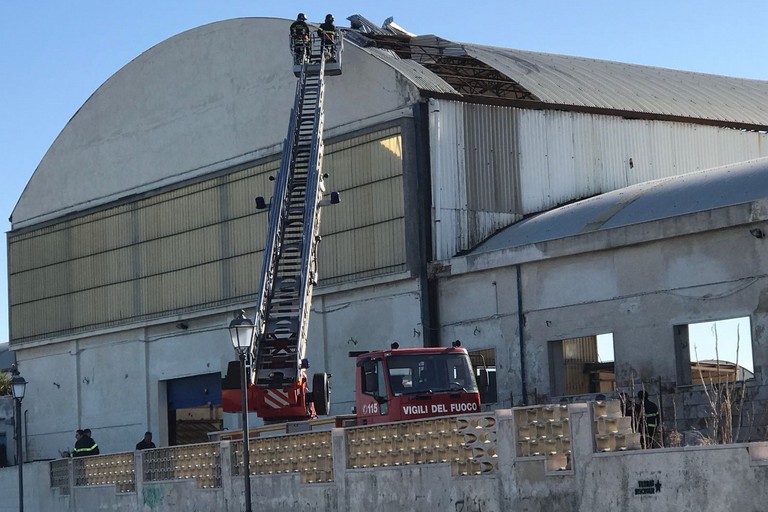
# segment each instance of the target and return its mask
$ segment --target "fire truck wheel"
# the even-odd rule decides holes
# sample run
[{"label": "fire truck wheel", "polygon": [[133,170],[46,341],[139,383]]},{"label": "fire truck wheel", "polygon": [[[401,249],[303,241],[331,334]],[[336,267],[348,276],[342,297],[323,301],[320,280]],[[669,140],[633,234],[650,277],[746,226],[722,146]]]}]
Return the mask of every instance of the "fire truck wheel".
[{"label": "fire truck wheel", "polygon": [[330,390],[328,374],[324,373],[318,373],[313,375],[312,400],[314,404],[316,413],[319,415],[327,415],[330,409]]}]

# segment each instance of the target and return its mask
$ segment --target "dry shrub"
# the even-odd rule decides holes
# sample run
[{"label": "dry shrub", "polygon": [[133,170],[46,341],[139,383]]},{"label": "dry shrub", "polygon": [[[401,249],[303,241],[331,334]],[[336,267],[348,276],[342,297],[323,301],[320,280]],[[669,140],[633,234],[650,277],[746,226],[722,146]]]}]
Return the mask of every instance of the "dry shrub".
[{"label": "dry shrub", "polygon": [[[719,349],[717,326],[712,326],[715,339],[715,375],[706,379],[699,364],[699,375],[703,384],[703,390],[708,402],[708,415],[705,419],[705,423],[709,432],[709,436],[701,436],[697,443],[701,445],[716,444],[729,444],[735,442],[739,437],[742,425],[742,416],[741,411],[746,398],[746,385],[738,380],[740,334],[737,329],[735,370],[731,372],[720,366]],[[698,354],[694,345],[694,349],[698,361]],[[734,424],[734,413],[738,418]]]}]

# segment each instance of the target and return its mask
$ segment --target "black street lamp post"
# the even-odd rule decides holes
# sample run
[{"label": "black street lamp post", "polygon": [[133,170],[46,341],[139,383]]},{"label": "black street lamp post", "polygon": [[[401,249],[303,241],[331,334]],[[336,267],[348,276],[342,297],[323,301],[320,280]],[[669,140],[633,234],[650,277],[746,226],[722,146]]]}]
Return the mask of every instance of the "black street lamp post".
[{"label": "black street lamp post", "polygon": [[229,327],[232,344],[240,360],[242,424],[244,477],[245,497],[245,512],[252,512],[250,478],[249,443],[248,406],[247,386],[249,379],[247,379],[246,366],[246,359],[250,357],[250,352],[254,331],[254,325],[246,316],[242,309],[236,318],[230,323]]},{"label": "black street lamp post", "polygon": [[22,441],[22,431],[21,404],[25,394],[26,380],[18,374],[18,371],[14,371],[14,376],[11,381],[12,392],[15,403],[16,429],[16,451],[18,463],[19,495],[19,512],[23,512],[23,464]]}]

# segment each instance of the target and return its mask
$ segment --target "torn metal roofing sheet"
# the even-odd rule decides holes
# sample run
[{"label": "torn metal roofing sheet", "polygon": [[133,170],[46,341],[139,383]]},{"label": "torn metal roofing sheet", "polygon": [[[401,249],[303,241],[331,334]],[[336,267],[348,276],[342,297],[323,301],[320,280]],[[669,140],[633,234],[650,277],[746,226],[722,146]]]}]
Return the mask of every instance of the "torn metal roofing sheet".
[{"label": "torn metal roofing sheet", "polygon": [[527,245],[592,232],[679,216],[768,198],[768,157],[664,179],[642,183],[600,195],[545,212],[512,225],[498,232],[473,250],[473,254]]},{"label": "torn metal roofing sheet", "polygon": [[375,57],[385,62],[400,73],[409,80],[420,90],[449,94],[459,94],[453,87],[440,77],[425,67],[410,59],[402,59],[396,56],[393,51],[370,47],[363,49]]}]

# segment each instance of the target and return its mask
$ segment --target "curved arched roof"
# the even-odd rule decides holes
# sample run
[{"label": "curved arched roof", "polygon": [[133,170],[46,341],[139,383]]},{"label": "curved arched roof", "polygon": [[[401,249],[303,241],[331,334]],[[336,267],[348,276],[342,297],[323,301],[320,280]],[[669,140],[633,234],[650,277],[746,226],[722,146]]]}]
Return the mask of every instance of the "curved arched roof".
[{"label": "curved arched roof", "polygon": [[[12,214],[13,230],[199,176],[265,156],[278,155],[286,132],[296,86],[288,43],[289,20],[269,18],[240,18],[213,23],[181,33],[151,48],[120,69],[94,92],[58,135],[33,174]],[[418,88],[397,70],[348,43],[343,54],[345,74],[327,79],[325,97],[325,130],[354,123],[393,112],[408,106],[419,96]]]},{"label": "curved arched roof", "polygon": [[542,101],[547,103],[619,110],[768,126],[768,81],[762,81],[644,66],[610,61],[466,44],[466,53],[495,68],[530,91]]},{"label": "curved arched roof", "polygon": [[473,254],[516,247],[593,232],[684,215],[768,198],[768,157],[663,179],[646,182],[610,192],[551,210],[519,222],[500,231],[474,249]]}]

